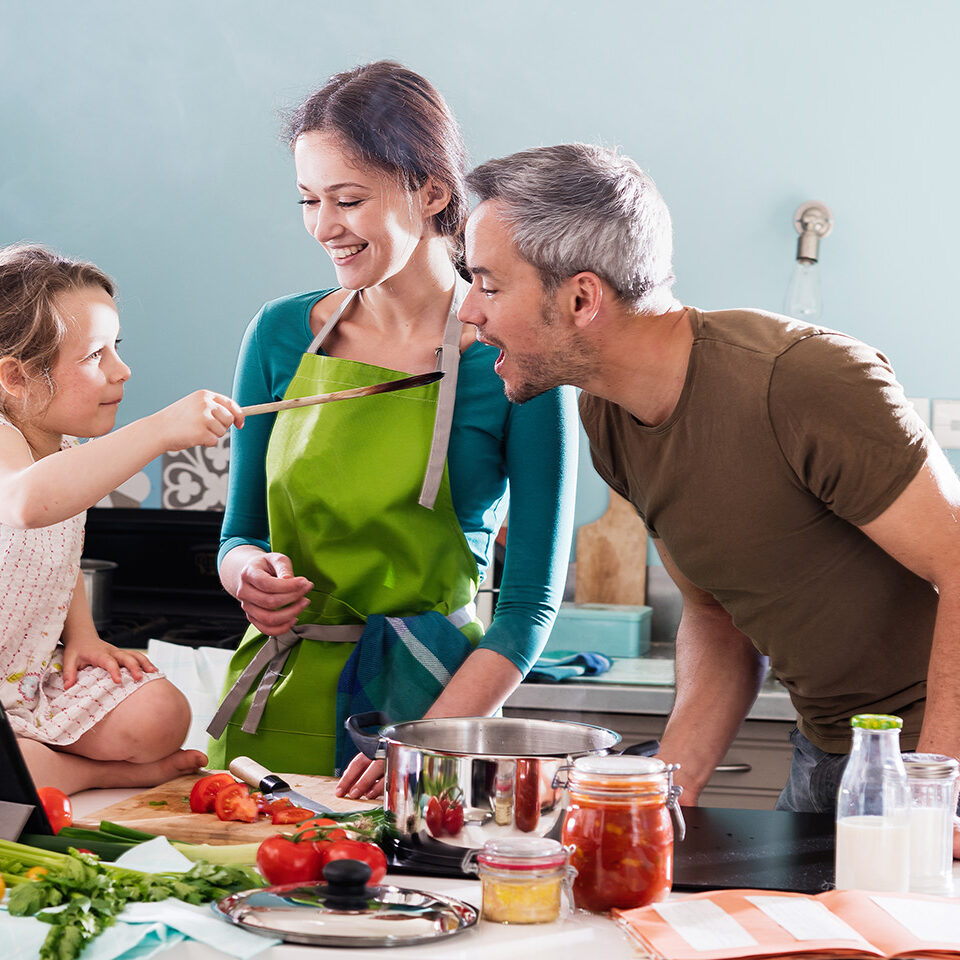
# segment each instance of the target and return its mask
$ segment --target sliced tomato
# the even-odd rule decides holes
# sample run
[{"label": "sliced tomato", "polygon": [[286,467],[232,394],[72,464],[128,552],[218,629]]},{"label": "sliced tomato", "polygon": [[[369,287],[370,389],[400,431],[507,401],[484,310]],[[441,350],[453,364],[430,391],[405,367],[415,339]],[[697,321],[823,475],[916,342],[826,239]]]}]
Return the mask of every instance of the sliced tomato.
[{"label": "sliced tomato", "polygon": [[64,792],[54,787],[39,787],[37,792],[48,821],[54,833],[57,834],[63,827],[72,825],[72,807],[70,799]]},{"label": "sliced tomato", "polygon": [[310,819],[313,815],[313,811],[303,808],[293,806],[288,808],[277,810],[275,809],[271,811],[272,821],[275,824],[292,824],[301,822]]},{"label": "sliced tomato", "polygon": [[250,795],[246,784],[236,782],[223,788],[215,795],[214,810],[221,821],[232,821],[253,822],[257,819],[258,808],[256,799]]},{"label": "sliced tomato", "polygon": [[269,811],[278,810],[289,809],[295,806],[289,798],[285,797],[282,797],[275,800],[271,800],[267,801]]},{"label": "sliced tomato", "polygon": [[215,799],[218,792],[222,787],[237,784],[236,780],[230,773],[219,773],[206,776],[197,780],[191,790],[189,801],[191,811],[199,813],[210,812],[214,810]]}]

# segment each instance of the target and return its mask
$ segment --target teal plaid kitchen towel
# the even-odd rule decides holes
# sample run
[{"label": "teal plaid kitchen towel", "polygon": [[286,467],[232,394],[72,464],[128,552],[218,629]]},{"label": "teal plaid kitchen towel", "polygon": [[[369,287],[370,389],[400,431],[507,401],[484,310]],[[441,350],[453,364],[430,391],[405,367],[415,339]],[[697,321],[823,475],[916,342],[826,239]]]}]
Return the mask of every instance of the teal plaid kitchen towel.
[{"label": "teal plaid kitchen towel", "polygon": [[437,698],[455,672],[474,648],[461,631],[439,612],[433,611],[416,616],[403,618],[374,615],[368,618],[364,631],[340,675],[337,693],[337,721],[336,772],[341,773],[358,751],[343,726],[347,718],[355,714],[379,711],[396,723],[420,719]]}]

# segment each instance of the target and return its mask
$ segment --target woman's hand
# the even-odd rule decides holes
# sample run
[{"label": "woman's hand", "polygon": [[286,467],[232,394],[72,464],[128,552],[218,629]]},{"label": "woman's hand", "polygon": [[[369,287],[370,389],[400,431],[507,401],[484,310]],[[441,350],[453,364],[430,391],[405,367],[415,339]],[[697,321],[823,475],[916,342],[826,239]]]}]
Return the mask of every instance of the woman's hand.
[{"label": "woman's hand", "polygon": [[249,622],[262,633],[269,636],[277,636],[295,626],[300,613],[310,604],[305,594],[313,588],[313,583],[306,578],[294,576],[291,560],[283,554],[258,552],[245,561],[239,573],[236,596]]},{"label": "woman's hand", "polygon": [[375,799],[381,796],[384,790],[384,781],[385,763],[381,760],[371,760],[361,753],[353,758],[338,782],[336,789],[336,796],[347,796],[352,799]]},{"label": "woman's hand", "polygon": [[244,416],[238,404],[230,398],[209,390],[198,390],[152,415],[149,419],[153,421],[164,451],[176,451],[199,445],[214,446],[227,432],[232,424],[242,428]]},{"label": "woman's hand", "polygon": [[102,640],[95,635],[69,641],[65,645],[63,657],[63,683],[65,691],[75,684],[78,670],[88,666],[100,667],[107,671],[116,684],[122,684],[121,668],[126,667],[135,681],[141,681],[144,672],[151,673],[157,672],[157,668],[142,651],[120,649]]}]

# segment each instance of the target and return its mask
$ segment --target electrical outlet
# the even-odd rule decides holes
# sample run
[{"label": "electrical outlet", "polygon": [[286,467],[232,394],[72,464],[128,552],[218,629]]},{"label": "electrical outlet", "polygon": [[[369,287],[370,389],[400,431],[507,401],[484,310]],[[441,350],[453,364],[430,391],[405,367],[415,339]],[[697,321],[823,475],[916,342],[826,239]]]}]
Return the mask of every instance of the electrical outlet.
[{"label": "electrical outlet", "polygon": [[931,420],[931,402],[929,398],[917,398],[907,397],[908,401],[912,404],[915,410],[926,426],[930,426]]},{"label": "electrical outlet", "polygon": [[934,399],[932,405],[932,427],[935,438],[942,448],[960,448],[960,400]]}]

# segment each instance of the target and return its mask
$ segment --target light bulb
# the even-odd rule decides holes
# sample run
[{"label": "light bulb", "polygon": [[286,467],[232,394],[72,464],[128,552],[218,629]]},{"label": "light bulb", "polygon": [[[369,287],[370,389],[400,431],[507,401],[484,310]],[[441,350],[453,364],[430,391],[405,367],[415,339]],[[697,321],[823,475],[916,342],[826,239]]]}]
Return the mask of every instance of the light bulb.
[{"label": "light bulb", "polygon": [[820,278],[818,265],[819,251],[819,241],[831,233],[833,225],[832,214],[826,205],[816,200],[799,205],[794,215],[794,226],[799,235],[797,247],[795,268],[786,293],[784,313],[796,319],[814,322],[819,319],[822,309]]},{"label": "light bulb", "polygon": [[798,320],[815,321],[820,317],[822,310],[821,287],[818,262],[804,259],[797,259],[786,295],[784,309],[786,314]]}]

